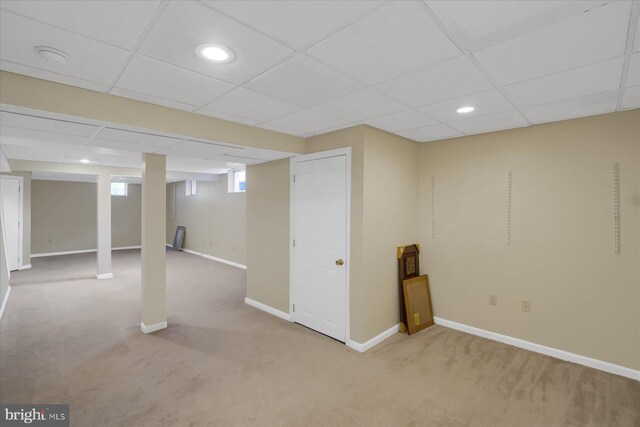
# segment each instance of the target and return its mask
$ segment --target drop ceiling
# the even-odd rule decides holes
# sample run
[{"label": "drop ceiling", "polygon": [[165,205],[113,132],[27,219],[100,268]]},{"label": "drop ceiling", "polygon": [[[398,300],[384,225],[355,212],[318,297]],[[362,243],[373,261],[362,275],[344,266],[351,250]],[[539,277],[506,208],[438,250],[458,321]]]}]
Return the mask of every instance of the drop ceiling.
[{"label": "drop ceiling", "polygon": [[75,117],[2,105],[0,109],[0,140],[3,151],[9,159],[79,164],[82,160],[88,160],[93,165],[138,168],[142,167],[142,153],[155,153],[167,155],[167,171],[210,175],[223,174],[230,170],[243,170],[246,165],[290,157],[293,153],[260,149],[215,141],[193,139],[178,135],[165,134],[106,122],[92,121]]},{"label": "drop ceiling", "polygon": [[[640,1],[162,1],[1,1],[0,69],[305,137],[365,123],[422,142],[524,126],[640,107],[640,33],[637,29]],[[195,46],[207,42],[222,44],[232,49],[237,58],[229,64],[210,64],[195,56]],[[143,139],[120,136],[116,130],[102,129],[89,144],[117,151],[123,143],[144,145]],[[34,46],[47,45],[64,51],[71,57],[65,66],[47,65],[35,54]],[[198,144],[187,140],[176,144],[158,138],[153,145],[197,152]],[[475,112],[462,116],[454,111],[462,105],[475,105]],[[87,138],[81,126],[72,133],[71,143]],[[66,156],[82,156],[80,146],[68,150]]]}]

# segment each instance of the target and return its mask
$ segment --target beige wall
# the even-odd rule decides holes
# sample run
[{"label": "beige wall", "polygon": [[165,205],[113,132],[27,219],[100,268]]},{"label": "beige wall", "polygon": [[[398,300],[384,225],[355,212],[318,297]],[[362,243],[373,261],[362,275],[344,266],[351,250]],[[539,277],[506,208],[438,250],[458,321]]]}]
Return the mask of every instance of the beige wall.
[{"label": "beige wall", "polygon": [[290,167],[290,159],[285,159],[247,167],[247,215],[246,219],[247,235],[247,297],[289,314],[289,243],[290,189],[289,181]]},{"label": "beige wall", "polygon": [[397,324],[399,320],[399,305],[400,293],[398,281],[397,247],[416,243],[418,238],[418,143],[371,127],[365,127],[364,176],[364,206],[363,225],[364,229],[363,252],[364,265],[363,274],[363,285],[360,289],[352,290],[351,308],[359,318],[352,317],[352,338],[359,342],[364,342]]},{"label": "beige wall", "polygon": [[[430,277],[434,311],[439,317],[635,369],[640,365],[640,110],[624,112],[423,144],[420,149],[420,241],[424,245],[421,260],[423,269]],[[620,163],[622,251],[616,256],[613,246],[612,164]],[[510,246],[506,246],[507,174],[510,169],[512,173],[512,233]],[[432,235],[431,176],[435,178],[435,240]],[[522,300],[532,302],[532,312],[528,314],[521,311]],[[488,305],[490,293],[498,297],[497,307]]]},{"label": "beige wall", "polygon": [[246,193],[227,193],[227,176],[222,174],[220,181],[216,182],[197,181],[197,194],[193,196],[185,196],[185,181],[167,185],[167,243],[172,243],[175,234],[176,226],[181,225],[187,227],[183,248],[213,256],[244,265],[246,265]]},{"label": "beige wall", "polygon": [[30,265],[31,263],[31,180],[32,172],[12,172],[10,173],[1,173],[4,175],[18,176],[23,178],[23,228],[22,226],[23,234],[23,239],[22,262],[23,266]]},{"label": "beige wall", "polygon": [[307,147],[308,153],[346,147],[352,147],[351,249],[350,260],[350,338],[356,342],[363,343],[397,324],[399,320],[399,292],[397,276],[396,246],[416,243],[418,235],[417,213],[418,183],[418,143],[368,126],[359,126],[348,129],[310,138]]},{"label": "beige wall", "polygon": [[128,197],[111,196],[111,220],[112,224],[111,229],[112,243],[112,247],[116,248],[121,247],[136,246],[141,244],[141,184],[128,184]]},{"label": "beige wall", "polygon": [[[33,254],[70,251],[96,249],[96,240],[97,234],[96,183],[32,180],[31,214],[32,218],[32,231],[31,242]],[[141,231],[141,190],[139,184],[129,184],[127,197],[112,196],[112,247],[136,246],[140,245]]]}]

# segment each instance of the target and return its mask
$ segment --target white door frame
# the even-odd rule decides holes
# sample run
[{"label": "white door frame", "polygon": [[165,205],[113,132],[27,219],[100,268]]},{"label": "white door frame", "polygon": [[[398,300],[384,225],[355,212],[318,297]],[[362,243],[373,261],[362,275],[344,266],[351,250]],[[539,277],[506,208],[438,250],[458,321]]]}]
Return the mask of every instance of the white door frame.
[{"label": "white door frame", "polygon": [[19,270],[23,270],[23,253],[24,221],[24,178],[20,176],[6,175],[0,175],[0,179],[8,179],[17,180],[19,183],[19,214],[18,212],[19,220]]},{"label": "white door frame", "polygon": [[294,319],[293,305],[295,300],[295,290],[293,284],[293,278],[294,260],[292,247],[295,229],[294,219],[295,199],[294,183],[293,180],[295,163],[326,158],[342,156],[346,156],[346,232],[345,281],[345,344],[350,342],[350,264],[351,260],[350,243],[351,201],[351,171],[352,167],[351,160],[352,147],[347,147],[303,155],[290,158],[290,213],[289,264],[290,267],[289,272],[290,281],[289,286],[290,290],[289,301],[289,318],[292,323]]}]

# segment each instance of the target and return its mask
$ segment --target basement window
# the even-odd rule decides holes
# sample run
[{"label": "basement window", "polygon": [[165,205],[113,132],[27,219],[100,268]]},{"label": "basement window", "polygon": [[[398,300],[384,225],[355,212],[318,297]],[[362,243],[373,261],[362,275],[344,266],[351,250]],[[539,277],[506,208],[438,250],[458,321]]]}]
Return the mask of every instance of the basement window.
[{"label": "basement window", "polygon": [[186,196],[195,196],[197,192],[197,181],[195,180],[186,180],[185,183],[186,192]]},{"label": "basement window", "polygon": [[237,192],[246,192],[246,171],[229,171],[228,176],[228,193]]},{"label": "basement window", "polygon": [[112,182],[111,185],[111,195],[114,196],[127,196],[128,188],[128,184],[123,182]]}]

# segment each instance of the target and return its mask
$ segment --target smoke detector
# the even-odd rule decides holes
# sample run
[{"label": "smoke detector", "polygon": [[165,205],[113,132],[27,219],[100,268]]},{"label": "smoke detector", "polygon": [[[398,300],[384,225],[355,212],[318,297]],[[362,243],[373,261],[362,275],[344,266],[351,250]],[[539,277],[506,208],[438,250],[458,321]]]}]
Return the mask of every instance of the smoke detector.
[{"label": "smoke detector", "polygon": [[37,46],[35,49],[38,54],[45,63],[54,65],[58,66],[66,64],[69,58],[69,55],[62,51],[51,47],[43,46]]}]

